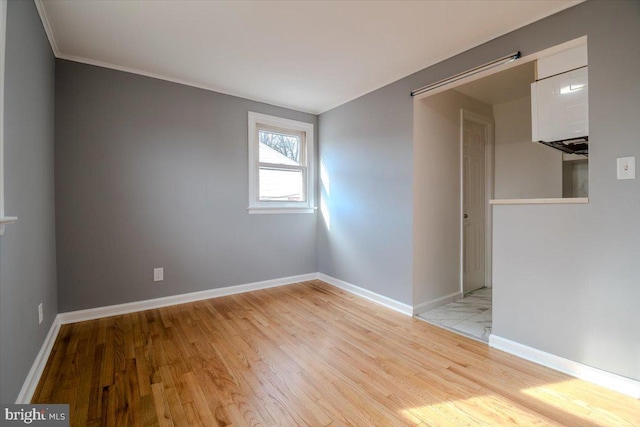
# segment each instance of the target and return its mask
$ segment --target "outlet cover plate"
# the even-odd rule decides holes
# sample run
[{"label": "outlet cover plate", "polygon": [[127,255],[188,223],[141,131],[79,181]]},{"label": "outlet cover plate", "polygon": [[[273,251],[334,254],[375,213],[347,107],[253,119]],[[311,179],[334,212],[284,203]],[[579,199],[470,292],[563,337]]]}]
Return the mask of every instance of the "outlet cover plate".
[{"label": "outlet cover plate", "polygon": [[154,282],[163,281],[163,276],[164,276],[163,272],[163,268],[154,268],[153,272],[154,278]]}]

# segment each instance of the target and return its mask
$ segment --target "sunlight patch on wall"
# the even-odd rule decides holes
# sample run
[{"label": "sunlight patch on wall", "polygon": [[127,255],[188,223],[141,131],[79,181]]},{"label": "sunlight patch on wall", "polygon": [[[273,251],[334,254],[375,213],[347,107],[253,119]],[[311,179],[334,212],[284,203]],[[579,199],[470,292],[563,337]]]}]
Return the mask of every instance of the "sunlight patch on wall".
[{"label": "sunlight patch on wall", "polygon": [[320,208],[321,214],[326,226],[328,231],[330,231],[330,214],[327,200],[330,195],[330,180],[328,172],[322,160],[320,162],[320,175],[321,187],[320,204]]},{"label": "sunlight patch on wall", "polygon": [[323,192],[325,192],[328,197],[330,194],[330,180],[328,172],[325,165],[324,165],[323,161],[320,161],[320,170],[321,184]]}]

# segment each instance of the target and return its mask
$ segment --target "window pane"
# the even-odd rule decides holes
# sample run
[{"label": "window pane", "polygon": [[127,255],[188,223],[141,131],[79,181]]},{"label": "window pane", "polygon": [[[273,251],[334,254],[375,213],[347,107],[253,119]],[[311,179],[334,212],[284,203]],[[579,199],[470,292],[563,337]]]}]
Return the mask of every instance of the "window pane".
[{"label": "window pane", "polygon": [[300,170],[290,170],[259,168],[259,199],[262,201],[304,201],[303,182],[303,172]]},{"label": "window pane", "polygon": [[258,130],[259,146],[259,161],[265,163],[292,165],[301,165],[301,147],[302,143],[300,135],[291,135],[265,130]]}]

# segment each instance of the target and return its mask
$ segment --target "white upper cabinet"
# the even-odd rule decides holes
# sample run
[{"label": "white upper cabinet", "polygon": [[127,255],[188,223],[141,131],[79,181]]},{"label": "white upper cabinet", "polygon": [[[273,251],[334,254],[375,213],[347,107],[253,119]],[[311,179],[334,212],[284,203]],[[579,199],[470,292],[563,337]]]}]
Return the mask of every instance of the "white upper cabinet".
[{"label": "white upper cabinet", "polygon": [[556,54],[538,59],[536,65],[536,79],[539,80],[579,68],[588,66],[587,47],[586,43],[581,45],[573,48],[564,50]]},{"label": "white upper cabinet", "polygon": [[538,81],[531,84],[532,120],[532,141],[543,141],[548,142],[569,140],[579,138],[588,138],[589,131],[588,114],[588,73],[586,51],[586,44],[537,61],[537,67]]}]

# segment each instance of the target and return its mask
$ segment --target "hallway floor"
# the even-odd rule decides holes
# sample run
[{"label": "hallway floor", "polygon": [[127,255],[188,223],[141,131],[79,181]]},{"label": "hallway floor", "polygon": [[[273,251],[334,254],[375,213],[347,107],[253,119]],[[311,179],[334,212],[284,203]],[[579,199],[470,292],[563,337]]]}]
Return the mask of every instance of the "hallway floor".
[{"label": "hallway floor", "polygon": [[482,288],[468,293],[464,298],[440,307],[421,313],[417,317],[430,323],[453,331],[484,342],[488,342],[492,327],[492,292],[491,288]]}]

